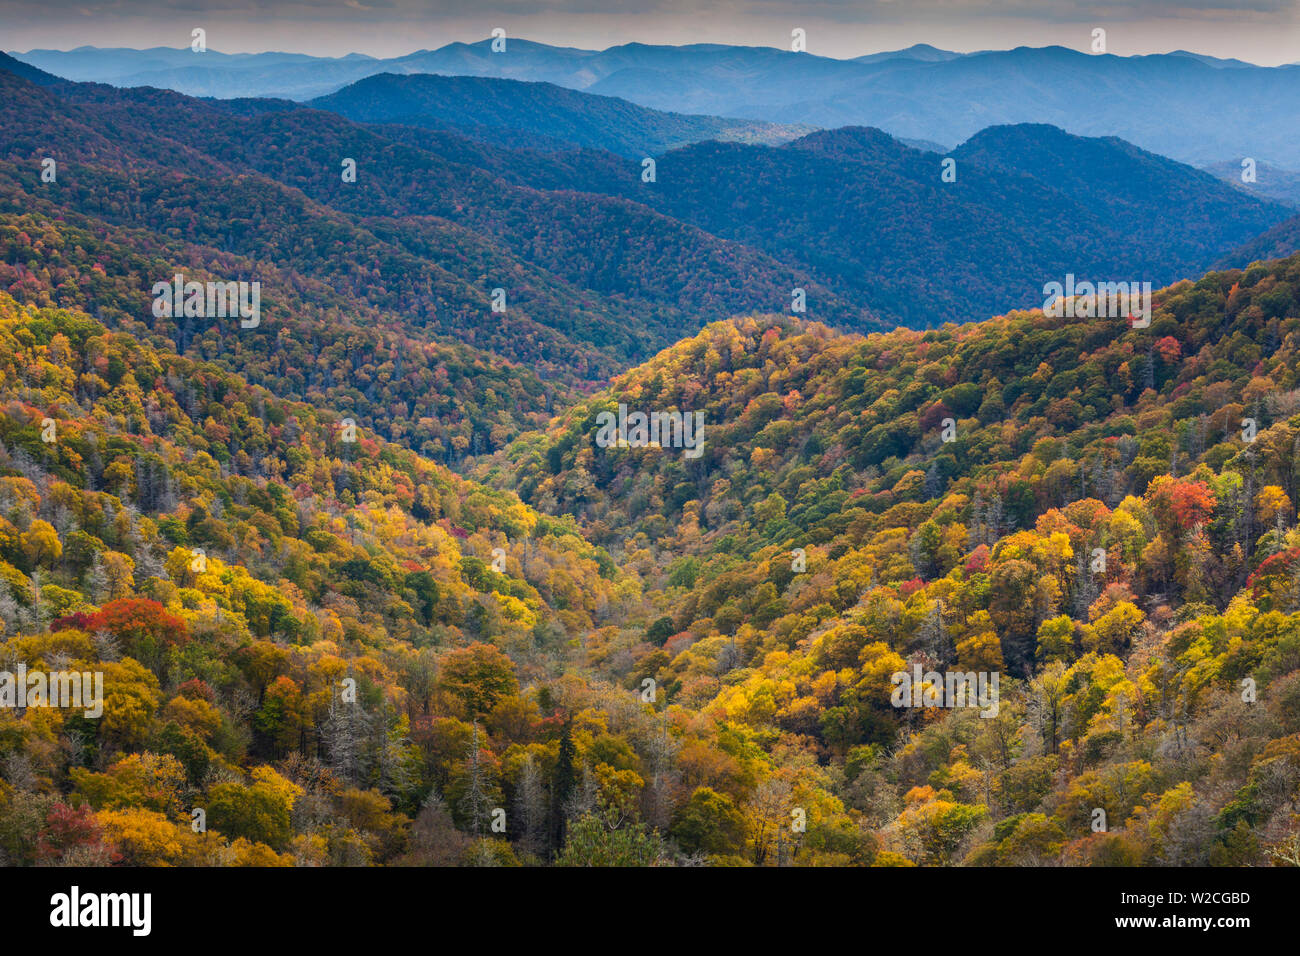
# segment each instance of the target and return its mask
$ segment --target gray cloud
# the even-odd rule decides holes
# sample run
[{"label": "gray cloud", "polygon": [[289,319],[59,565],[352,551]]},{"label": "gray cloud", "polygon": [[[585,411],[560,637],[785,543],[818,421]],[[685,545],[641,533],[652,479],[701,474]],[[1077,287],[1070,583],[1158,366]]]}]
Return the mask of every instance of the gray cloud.
[{"label": "gray cloud", "polygon": [[712,42],[785,46],[793,25],[808,29],[810,51],[832,56],[853,56],[920,42],[961,50],[1056,44],[1086,49],[1091,26],[1107,27],[1112,51],[1123,55],[1183,48],[1270,64],[1300,60],[1300,0],[877,0],[479,0],[215,0],[7,0],[0,9],[0,33],[8,50],[37,47],[187,45],[190,28],[204,25],[212,48],[232,52],[278,49],[333,55],[356,51],[388,56],[486,36],[494,26],[504,26],[512,36],[593,49],[630,41],[666,43]]}]

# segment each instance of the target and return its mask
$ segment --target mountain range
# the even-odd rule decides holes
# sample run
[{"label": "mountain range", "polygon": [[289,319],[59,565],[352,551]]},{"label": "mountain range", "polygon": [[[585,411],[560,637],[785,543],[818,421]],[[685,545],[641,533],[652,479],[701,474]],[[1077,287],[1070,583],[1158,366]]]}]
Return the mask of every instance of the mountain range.
[{"label": "mountain range", "polygon": [[[20,207],[156,230],[156,210],[209,210],[185,232],[188,242],[262,261],[269,257],[386,311],[401,325],[446,335],[572,381],[604,375],[685,333],[688,315],[791,307],[794,289],[803,289],[809,316],[849,330],[967,321],[1006,307],[1041,304],[1045,285],[1070,273],[1164,284],[1197,273],[1291,215],[1288,206],[1248,195],[1207,174],[1113,139],[1081,138],[1044,125],[991,128],[944,157],[909,147],[878,130],[849,128],[808,134],[780,145],[712,139],[669,150],[670,144],[716,131],[707,118],[654,113],[623,102],[535,83],[474,78],[376,76],[306,107],[282,100],[199,100],[165,91],[43,81],[40,87],[9,74],[5,156],[23,164],[62,150],[66,176],[58,190],[32,190]],[[334,259],[320,256],[320,242],[345,241],[402,278],[396,290],[337,273]],[[285,224],[285,235],[231,228],[229,204],[236,193],[262,216]],[[559,99],[567,119],[551,124],[550,149],[504,147],[502,138],[531,138]],[[512,284],[509,310],[481,322],[492,289]],[[176,176],[123,182],[121,166],[174,171]],[[191,195],[205,175],[228,181],[235,193]],[[652,183],[634,145],[661,147]],[[340,164],[349,157],[357,163],[358,183],[341,183]],[[485,142],[482,124],[460,125],[473,115],[493,118]],[[955,162],[955,182],[943,181],[944,162]],[[309,244],[290,236],[320,232]]]},{"label": "mountain range", "polygon": [[[726,239],[744,242],[817,277],[839,294],[867,304],[877,315],[915,328],[1042,304],[1044,282],[1069,273],[1138,279],[1159,285],[1202,272],[1224,251],[1288,216],[1290,208],[1270,200],[1254,200],[1206,173],[1144,151],[1118,139],[1076,137],[1051,126],[1022,124],[987,128],[945,156],[914,149],[878,130],[850,127],[814,133],[777,148],[705,142],[660,156],[655,184],[641,183],[636,166],[610,163],[588,153],[543,160],[523,157],[509,168],[518,181],[549,188],[573,188],[625,196]],[[946,161],[953,161],[954,182],[943,181]]]},{"label": "mountain range", "polygon": [[491,41],[460,43],[383,60],[359,55],[328,59],[276,53],[234,55],[159,48],[140,50],[81,48],[71,51],[33,50],[19,55],[24,61],[69,79],[170,88],[197,96],[312,99],[377,73],[470,75],[545,82],[667,111],[819,127],[874,126],[900,137],[956,145],[992,124],[1049,123],[1081,136],[1117,136],[1153,152],[1197,165],[1254,159],[1292,170],[1300,141],[1300,65],[1266,67],[1182,52],[1129,57],[1086,54],[1056,46],[956,54],[924,46],[844,60],[770,48],[699,44],[676,47],[630,43],[598,51],[556,47],[512,37],[503,52],[493,52]]},{"label": "mountain range", "polygon": [[[279,98],[199,99],[173,90],[68,81],[0,55],[0,665],[6,671],[96,673],[104,689],[97,717],[73,707],[0,707],[0,866],[1276,866],[1300,864],[1300,223],[1292,207],[1128,141],[1038,122],[990,124],[940,147],[860,124],[809,131],[675,114],[530,78],[374,75],[308,103]],[[1148,319],[1043,308],[1044,282],[1080,279],[1153,282]],[[183,309],[160,308],[157,287],[187,282],[256,286],[260,308],[249,325],[196,292]],[[983,58],[919,48],[857,66],[908,71],[977,63]],[[1189,68],[1252,77],[1257,67],[1176,54]],[[748,52],[704,46],[675,53],[743,65]],[[771,52],[773,69],[843,69]],[[557,70],[591,60],[584,51],[553,51]],[[286,56],[280,66],[312,74],[316,61]],[[654,48],[630,48],[627,62],[654,62]]]}]

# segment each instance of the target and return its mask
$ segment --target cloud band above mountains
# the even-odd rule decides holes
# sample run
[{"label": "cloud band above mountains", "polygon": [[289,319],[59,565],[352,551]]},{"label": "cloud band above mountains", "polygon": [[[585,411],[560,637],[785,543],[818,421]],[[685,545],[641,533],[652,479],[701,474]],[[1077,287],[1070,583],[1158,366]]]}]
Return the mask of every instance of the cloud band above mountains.
[{"label": "cloud band above mountains", "polygon": [[807,29],[809,51],[837,57],[856,56],[924,41],[957,50],[1057,44],[1085,50],[1094,26],[1107,28],[1111,51],[1122,54],[1162,52],[1179,47],[1271,65],[1296,60],[1292,29],[1300,20],[1298,0],[1057,0],[1014,0],[994,5],[976,0],[820,0],[799,4],[754,0],[693,3],[680,0],[321,0],[268,5],[252,0],[225,0],[218,4],[148,0],[92,2],[18,0],[0,14],[7,49],[68,48],[90,43],[139,47],[183,45],[193,25],[206,27],[212,48],[233,52],[277,49],[336,55],[354,51],[389,56],[453,41],[478,39],[499,25],[509,33],[555,44],[597,48],[630,41],[673,44],[700,42],[787,46],[794,25]]}]

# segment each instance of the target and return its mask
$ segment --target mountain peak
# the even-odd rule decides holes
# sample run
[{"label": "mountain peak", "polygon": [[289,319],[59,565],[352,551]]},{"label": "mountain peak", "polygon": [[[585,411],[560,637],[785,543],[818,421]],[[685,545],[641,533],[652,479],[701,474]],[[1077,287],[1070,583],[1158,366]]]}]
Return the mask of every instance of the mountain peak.
[{"label": "mountain peak", "polygon": [[879,128],[860,126],[847,126],[833,129],[815,131],[788,143],[785,147],[804,150],[844,159],[858,159],[896,153],[901,149],[909,149],[897,139]]},{"label": "mountain peak", "polygon": [[904,49],[868,54],[853,58],[853,62],[870,63],[899,59],[932,62],[940,62],[958,58],[967,55],[941,49],[927,43],[917,43]]}]

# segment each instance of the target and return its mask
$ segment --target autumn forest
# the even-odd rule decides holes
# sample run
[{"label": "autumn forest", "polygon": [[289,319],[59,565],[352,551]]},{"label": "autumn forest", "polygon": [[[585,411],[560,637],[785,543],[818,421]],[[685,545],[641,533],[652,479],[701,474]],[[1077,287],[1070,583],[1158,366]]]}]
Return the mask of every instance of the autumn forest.
[{"label": "autumn forest", "polygon": [[[987,867],[1300,866],[1300,252],[1281,238],[1265,257],[1238,251],[1289,222],[1297,207],[1122,142],[1027,125],[997,126],[955,150],[871,131],[692,116],[574,94],[384,75],[320,100],[191,97],[173,90],[68,80],[0,55],[0,862],[9,867],[694,866]],[[1155,279],[1149,312],[1052,314],[1036,288],[1066,275]],[[200,283],[259,282],[261,313],[245,322],[154,301],[176,274]],[[71,673],[103,682],[99,706],[57,706]]]}]

